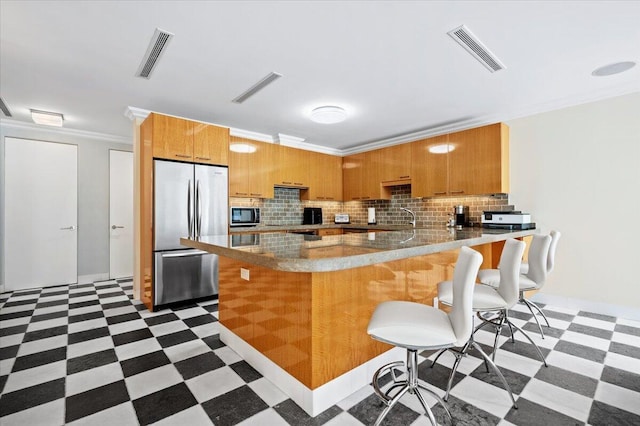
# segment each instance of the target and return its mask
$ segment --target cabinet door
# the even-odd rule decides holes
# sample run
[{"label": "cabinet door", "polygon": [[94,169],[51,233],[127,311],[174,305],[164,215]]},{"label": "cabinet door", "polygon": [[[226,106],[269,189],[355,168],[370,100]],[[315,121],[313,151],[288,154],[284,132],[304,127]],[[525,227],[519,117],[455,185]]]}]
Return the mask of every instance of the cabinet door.
[{"label": "cabinet door", "polygon": [[508,156],[508,145],[503,144],[503,132],[507,127],[499,123],[493,125],[457,132],[449,135],[450,142],[455,149],[449,153],[449,194],[454,195],[472,195],[507,192],[507,176],[508,172],[506,160]]},{"label": "cabinet door", "polygon": [[360,200],[362,195],[362,173],[364,161],[364,153],[357,153],[359,154],[348,155],[343,158],[343,200],[346,201]]},{"label": "cabinet door", "polygon": [[342,158],[336,156],[314,152],[307,152],[309,162],[308,173],[307,171],[309,189],[301,192],[301,199],[305,200],[338,201],[342,200]]},{"label": "cabinet door", "polygon": [[414,142],[411,145],[412,159],[411,163],[412,189],[412,197],[429,197],[447,195],[448,187],[448,147],[448,135],[443,135]]},{"label": "cabinet door", "polygon": [[372,151],[368,151],[364,153],[364,159],[361,174],[362,186],[361,199],[365,200],[372,199],[381,199],[381,183],[380,172],[382,168],[382,161],[381,150],[374,150]]},{"label": "cabinet door", "polygon": [[200,163],[223,165],[228,165],[229,137],[229,129],[221,127],[210,125],[203,123],[193,122],[193,141],[194,161]]},{"label": "cabinet door", "polygon": [[279,169],[276,175],[275,184],[290,187],[305,187],[309,186],[309,168],[310,164],[309,151],[298,149],[280,145],[274,145],[276,146]]},{"label": "cabinet door", "polygon": [[409,143],[402,144],[380,149],[379,152],[381,169],[380,170],[380,178],[381,182],[408,180],[411,179],[411,144]]},{"label": "cabinet door", "polygon": [[249,172],[251,164],[251,150],[256,149],[255,142],[248,140],[231,136],[230,139],[230,147],[228,160],[229,166],[229,197],[249,197]]},{"label": "cabinet door", "polygon": [[153,134],[153,156],[157,158],[162,158],[176,160],[193,161],[193,122],[178,118],[156,114],[152,114]]},{"label": "cabinet door", "polygon": [[275,149],[276,145],[270,143],[254,142],[253,143],[257,150],[249,155],[248,174],[248,191],[250,197],[263,198],[274,198],[274,174],[277,167],[275,159]]}]

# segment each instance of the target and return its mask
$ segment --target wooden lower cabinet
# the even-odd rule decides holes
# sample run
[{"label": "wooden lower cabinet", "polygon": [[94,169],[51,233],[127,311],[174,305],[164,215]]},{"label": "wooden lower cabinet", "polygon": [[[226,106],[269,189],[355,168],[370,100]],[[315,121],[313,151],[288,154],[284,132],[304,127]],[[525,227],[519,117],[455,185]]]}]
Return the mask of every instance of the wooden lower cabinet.
[{"label": "wooden lower cabinet", "polygon": [[[313,390],[368,361],[392,347],[370,338],[366,331],[369,320],[376,306],[381,302],[389,300],[407,300],[431,305],[436,294],[438,282],[452,278],[453,268],[457,259],[456,250],[345,270],[315,273],[279,271],[220,256],[219,320],[222,324],[309,388]],[[491,264],[491,244],[473,247],[484,255],[486,268]],[[240,268],[249,270],[250,281],[240,279]]]}]

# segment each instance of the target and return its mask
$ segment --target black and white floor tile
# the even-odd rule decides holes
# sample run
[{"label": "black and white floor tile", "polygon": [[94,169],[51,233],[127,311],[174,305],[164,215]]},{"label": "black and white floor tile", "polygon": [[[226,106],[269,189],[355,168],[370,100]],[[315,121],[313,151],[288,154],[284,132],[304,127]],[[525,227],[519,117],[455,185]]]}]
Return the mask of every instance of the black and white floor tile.
[{"label": "black and white floor tile", "polygon": [[[132,281],[107,281],[84,285],[62,286],[0,294],[0,425],[183,425],[353,425],[372,424],[383,407],[368,385],[313,419],[218,339],[217,300],[194,303],[152,313],[132,298]],[[482,360],[472,351],[461,362],[448,403],[457,425],[640,425],[640,322],[545,306],[552,328],[545,328],[546,338],[541,340],[530,313],[519,305],[512,312],[513,321],[526,330],[543,350],[549,366],[544,368],[530,343],[518,334],[513,344],[505,334],[495,358],[514,392],[519,409],[514,409],[495,375],[486,372]],[[418,375],[442,396],[454,357],[445,353],[432,369],[428,353],[422,353]],[[385,421],[386,425],[430,425],[414,396],[406,395]],[[475,338],[490,353],[494,334],[481,330]],[[440,422],[447,425],[442,408],[433,408]]]}]

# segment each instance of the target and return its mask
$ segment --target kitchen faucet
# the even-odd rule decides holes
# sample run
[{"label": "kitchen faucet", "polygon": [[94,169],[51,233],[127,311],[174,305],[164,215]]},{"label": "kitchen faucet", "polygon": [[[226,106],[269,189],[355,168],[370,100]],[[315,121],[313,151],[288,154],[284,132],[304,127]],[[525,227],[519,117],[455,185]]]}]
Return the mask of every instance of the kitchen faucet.
[{"label": "kitchen faucet", "polygon": [[416,214],[412,211],[406,208],[400,207],[400,209],[405,211],[411,214],[412,216],[412,221],[410,221],[410,222],[415,229],[416,225]]}]

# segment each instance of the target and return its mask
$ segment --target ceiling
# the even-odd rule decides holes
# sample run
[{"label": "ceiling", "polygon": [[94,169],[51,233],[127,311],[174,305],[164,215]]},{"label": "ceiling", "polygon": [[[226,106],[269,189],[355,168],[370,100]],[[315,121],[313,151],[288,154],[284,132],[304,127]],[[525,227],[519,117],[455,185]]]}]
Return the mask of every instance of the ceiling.
[{"label": "ceiling", "polygon": [[[65,116],[65,128],[132,139],[133,125],[125,115],[127,107],[178,116],[255,132],[270,137],[282,134],[304,139],[304,143],[328,152],[346,153],[427,135],[499,121],[640,90],[640,65],[616,76],[592,77],[595,68],[619,61],[640,61],[640,1],[423,1],[152,1],[0,1],[0,95],[14,117],[8,119],[0,113],[4,122],[30,122],[29,109],[59,112]],[[446,33],[464,23],[507,68],[491,73]],[[149,80],[135,76],[156,27],[174,34]],[[350,116],[342,123],[328,125],[310,122],[307,112],[319,105],[341,105]],[[272,71],[283,76],[239,105],[231,101]]]}]

